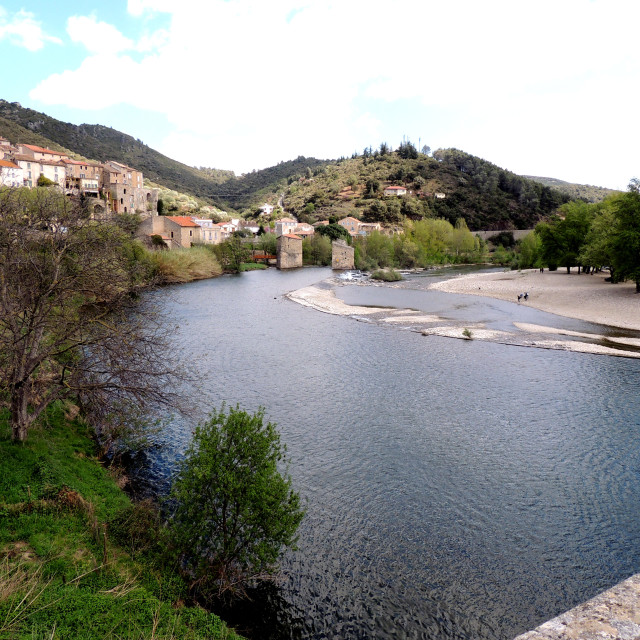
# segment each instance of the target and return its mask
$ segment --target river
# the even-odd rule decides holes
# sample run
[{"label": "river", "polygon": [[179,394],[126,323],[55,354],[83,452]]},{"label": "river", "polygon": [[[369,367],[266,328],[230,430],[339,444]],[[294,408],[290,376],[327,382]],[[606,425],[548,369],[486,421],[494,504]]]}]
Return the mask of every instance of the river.
[{"label": "river", "polygon": [[[203,414],[225,401],[252,411],[264,405],[268,418],[277,423],[291,460],[290,473],[307,506],[297,550],[284,556],[280,585],[264,589],[233,621],[256,638],[374,638],[506,640],[583,601],[640,570],[640,361],[636,360],[437,337],[318,312],[291,302],[283,294],[331,276],[329,269],[301,269],[285,273],[270,269],[172,287],[153,293],[176,325],[172,346],[198,374],[200,391],[193,393],[193,403]],[[348,286],[337,292],[346,302],[393,306],[434,307],[452,317],[485,315],[498,323],[508,323],[513,314],[529,314],[523,319],[544,324],[548,314],[500,301],[424,291]],[[193,423],[175,419],[144,463],[145,485],[155,491],[165,491],[174,465],[188,443]],[[563,327],[580,329],[585,324],[563,319]]]}]

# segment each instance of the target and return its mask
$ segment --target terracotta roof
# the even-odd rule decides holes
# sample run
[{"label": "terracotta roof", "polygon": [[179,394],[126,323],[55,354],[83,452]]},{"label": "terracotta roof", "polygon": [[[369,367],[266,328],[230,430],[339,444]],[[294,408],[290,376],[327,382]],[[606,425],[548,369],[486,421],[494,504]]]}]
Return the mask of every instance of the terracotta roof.
[{"label": "terracotta roof", "polygon": [[62,161],[57,161],[42,159],[35,159],[31,156],[26,155],[22,154],[12,154],[13,158],[18,161],[24,161],[32,163],[36,165],[57,166],[66,166]]},{"label": "terracotta roof", "polygon": [[180,226],[187,227],[199,227],[199,225],[194,222],[190,217],[186,216],[165,216],[170,220],[174,222]]},{"label": "terracotta roof", "polygon": [[294,234],[284,234],[283,233],[284,237],[301,240],[303,239],[299,236]]},{"label": "terracotta roof", "polygon": [[59,151],[55,151],[45,148],[34,145],[24,144],[20,146],[22,146],[32,150],[32,151],[37,152],[50,154],[57,155],[65,156],[67,155]]},{"label": "terracotta roof", "polygon": [[406,187],[400,186],[389,186],[384,189],[386,190],[406,190]]},{"label": "terracotta roof", "polygon": [[278,222],[283,223],[296,223],[296,221],[290,218],[284,218],[277,220],[276,223]]},{"label": "terracotta roof", "polygon": [[0,167],[17,168],[15,169],[20,168],[16,164],[10,161],[2,159],[0,159]]}]

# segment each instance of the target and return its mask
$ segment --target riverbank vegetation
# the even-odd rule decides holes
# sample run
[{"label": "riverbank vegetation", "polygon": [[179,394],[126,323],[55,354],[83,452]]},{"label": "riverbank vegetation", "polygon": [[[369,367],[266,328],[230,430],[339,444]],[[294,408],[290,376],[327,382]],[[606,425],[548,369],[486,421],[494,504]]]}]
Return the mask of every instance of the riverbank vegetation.
[{"label": "riverbank vegetation", "polygon": [[627,192],[613,195],[598,203],[571,202],[564,205],[548,221],[538,224],[534,230],[516,243],[504,238],[489,238],[497,244],[493,254],[494,263],[520,269],[546,267],[553,270],[563,266],[569,273],[572,267],[585,272],[607,268],[610,272],[610,280],[614,283],[632,279],[640,293],[640,181],[633,179]]},{"label": "riverbank vegetation", "polygon": [[74,417],[73,404],[57,402],[50,406],[31,430],[27,443],[17,445],[12,442],[7,409],[0,410],[0,638],[116,638],[141,640],[148,639],[234,639],[239,637],[215,615],[202,609],[191,598],[188,584],[182,577],[156,511],[147,504],[133,504],[118,486],[121,475],[113,474],[96,460],[96,445],[88,426]]},{"label": "riverbank vegetation", "polygon": [[428,267],[432,265],[474,263],[486,261],[486,245],[480,238],[470,232],[463,219],[457,220],[455,226],[443,219],[426,219],[417,221],[406,221],[403,232],[391,236],[375,231],[368,236],[353,239],[356,267],[365,270],[372,270],[391,267],[407,269]]},{"label": "riverbank vegetation", "polygon": [[153,276],[159,284],[185,283],[190,281],[215,277],[222,274],[222,269],[215,254],[204,247],[191,247],[193,248],[176,249],[169,251],[151,251],[148,256]]}]

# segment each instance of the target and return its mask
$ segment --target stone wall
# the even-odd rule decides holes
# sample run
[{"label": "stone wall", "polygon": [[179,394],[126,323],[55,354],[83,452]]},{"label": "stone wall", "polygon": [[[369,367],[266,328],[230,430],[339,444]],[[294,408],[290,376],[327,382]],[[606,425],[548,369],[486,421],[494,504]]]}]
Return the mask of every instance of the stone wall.
[{"label": "stone wall", "polygon": [[518,636],[515,640],[635,640],[640,639],[640,573],[622,582],[592,599],[524,634]]},{"label": "stone wall", "polygon": [[278,237],[277,246],[277,263],[276,265],[278,269],[287,269],[301,267],[303,263],[302,258],[302,239],[292,235],[283,235]]},{"label": "stone wall", "polygon": [[349,270],[355,268],[354,261],[354,248],[350,246],[343,240],[337,240],[332,242],[332,269],[337,270]]}]

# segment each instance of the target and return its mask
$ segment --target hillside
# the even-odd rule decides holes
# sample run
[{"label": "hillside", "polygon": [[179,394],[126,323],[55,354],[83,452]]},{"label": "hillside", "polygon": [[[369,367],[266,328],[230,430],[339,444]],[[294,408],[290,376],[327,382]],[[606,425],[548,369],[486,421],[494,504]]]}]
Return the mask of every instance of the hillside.
[{"label": "hillside", "polygon": [[[0,100],[0,134],[15,142],[28,142],[61,150],[97,161],[116,160],[142,170],[146,178],[171,190],[195,197],[220,209],[235,210],[246,216],[256,213],[259,205],[266,201],[275,204],[283,202],[286,211],[310,222],[330,217],[351,215],[362,220],[400,222],[403,218],[442,217],[453,222],[462,216],[471,229],[528,229],[572,197],[586,197],[578,192],[572,196],[561,190],[566,183],[551,179],[531,179],[515,175],[488,162],[455,149],[437,150],[432,157],[417,152],[411,143],[402,144],[400,150],[392,151],[384,144],[375,152],[370,148],[351,158],[331,161],[302,157],[237,177],[232,171],[191,167],[167,157],[129,135],[102,125],[72,125],[14,103]],[[407,195],[401,198],[383,196],[384,188],[393,185],[407,188]]]},{"label": "hillside", "polygon": [[40,145],[64,151],[97,161],[115,160],[142,170],[146,178],[170,189],[200,198],[221,208],[241,209],[258,204],[263,191],[276,191],[287,178],[308,166],[317,167],[324,161],[302,157],[238,177],[232,171],[208,168],[191,167],[167,157],[129,135],[105,126],[84,124],[78,125],[63,122],[40,112],[0,99],[0,135],[13,141]]},{"label": "hillside", "polygon": [[[455,149],[437,150],[432,157],[419,154],[410,143],[391,153],[384,144],[381,151],[367,150],[364,155],[341,160],[310,171],[291,182],[284,194],[285,209],[308,223],[334,216],[341,217],[349,215],[367,221],[401,222],[402,218],[442,217],[453,223],[460,217],[465,219],[470,229],[521,229],[530,228],[570,198],[558,191],[502,169],[493,164]],[[384,196],[383,192],[386,186],[402,186],[408,191],[404,197]]]},{"label": "hillside", "polygon": [[26,142],[21,136],[9,129],[10,124],[17,125],[39,136],[41,144],[59,148],[63,147],[87,158],[102,162],[109,160],[119,161],[141,170],[147,178],[176,191],[185,192],[214,203],[213,193],[215,184],[210,177],[197,169],[173,160],[150,148],[141,141],[119,131],[100,125],[75,125],[61,121],[34,110],[21,107],[18,103],[11,103],[0,99],[0,135],[15,141]]},{"label": "hillside", "polygon": [[595,203],[600,202],[609,196],[616,194],[621,192],[615,190],[602,187],[572,183],[553,178],[532,176],[524,176],[524,177],[555,189],[567,195],[572,199],[578,200],[582,200],[589,203]]}]

